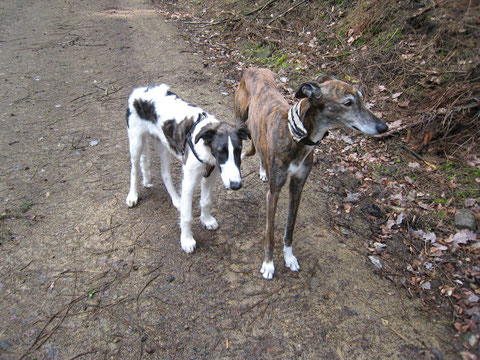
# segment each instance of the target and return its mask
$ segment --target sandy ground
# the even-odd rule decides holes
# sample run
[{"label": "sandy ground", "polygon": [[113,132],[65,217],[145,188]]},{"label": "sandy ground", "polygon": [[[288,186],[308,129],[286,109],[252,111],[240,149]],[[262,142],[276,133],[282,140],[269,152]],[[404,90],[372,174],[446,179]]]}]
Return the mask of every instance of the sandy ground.
[{"label": "sandy ground", "polygon": [[[451,340],[450,318],[424,308],[419,300],[408,299],[404,291],[378,275],[366,255],[362,240],[371,234],[371,225],[363,217],[349,216],[349,232],[332,225],[329,204],[333,196],[345,195],[341,188],[349,179],[328,183],[324,175],[326,164],[319,160],[307,182],[299,214],[294,245],[302,270],[294,274],[283,265],[281,240],[286,200],[283,193],[277,218],[276,274],[273,281],[264,281],[259,272],[262,260],[265,185],[258,179],[256,158],[243,162],[244,186],[239,192],[226,192],[217,181],[213,213],[221,227],[212,233],[201,227],[197,204],[193,230],[199,246],[193,254],[182,253],[179,242],[178,216],[158,175],[157,163],[153,189],[141,189],[139,206],[129,210],[125,204],[129,179],[129,158],[125,119],[126,97],[135,86],[167,82],[178,95],[227,121],[233,121],[232,97],[226,82],[214,68],[204,67],[202,57],[184,41],[182,31],[167,21],[145,0],[77,0],[21,1],[5,0],[0,5],[0,91],[1,99],[0,116],[0,202],[1,224],[0,267],[0,359],[227,359],[456,359]],[[177,163],[174,169],[177,185],[182,174]]]}]

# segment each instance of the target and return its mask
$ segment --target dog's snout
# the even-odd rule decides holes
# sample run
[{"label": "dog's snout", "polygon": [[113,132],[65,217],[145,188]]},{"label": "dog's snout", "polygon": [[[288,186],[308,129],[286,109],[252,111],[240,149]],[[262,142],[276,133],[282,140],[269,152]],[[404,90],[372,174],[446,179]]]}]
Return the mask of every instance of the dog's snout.
[{"label": "dog's snout", "polygon": [[379,122],[378,124],[377,122],[376,129],[379,134],[384,133],[388,130],[388,126],[384,123],[383,122]]},{"label": "dog's snout", "polygon": [[231,181],[229,185],[230,189],[233,190],[239,190],[242,186],[242,185],[241,181]]}]

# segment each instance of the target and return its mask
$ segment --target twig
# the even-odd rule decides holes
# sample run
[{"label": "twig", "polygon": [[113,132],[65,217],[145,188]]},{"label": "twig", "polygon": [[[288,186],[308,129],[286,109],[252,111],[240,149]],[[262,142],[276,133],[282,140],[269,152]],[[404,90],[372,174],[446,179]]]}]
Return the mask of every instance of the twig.
[{"label": "twig", "polygon": [[301,5],[307,1],[309,0],[304,0],[294,5],[284,12],[278,16],[267,23],[267,25],[271,25],[272,23],[285,15],[296,8],[297,7]]},{"label": "twig", "polygon": [[242,316],[256,307],[263,302],[279,292],[284,288],[284,285],[283,285],[276,290],[270,293],[266,296],[261,299],[240,313],[240,316]]},{"label": "twig", "polygon": [[425,164],[429,166],[435,170],[438,168],[433,164],[429,162],[424,159],[417,153],[406,146],[405,145],[401,145],[401,148],[408,151],[411,154],[419,160],[425,163]]},{"label": "twig", "polygon": [[244,16],[248,16],[253,14],[256,13],[258,14],[255,16],[255,19],[261,11],[262,12],[266,7],[267,7],[274,2],[278,0],[269,0],[268,2],[263,5],[245,14],[244,15]]},{"label": "twig", "polygon": [[161,272],[150,279],[141,290],[138,294],[136,298],[137,305],[137,309],[139,307],[138,300],[139,302],[139,298],[146,288],[161,275]]},{"label": "twig", "polygon": [[93,350],[91,351],[90,351],[78,354],[73,357],[69,359],[72,360],[91,354],[94,354],[98,352],[97,350]]}]

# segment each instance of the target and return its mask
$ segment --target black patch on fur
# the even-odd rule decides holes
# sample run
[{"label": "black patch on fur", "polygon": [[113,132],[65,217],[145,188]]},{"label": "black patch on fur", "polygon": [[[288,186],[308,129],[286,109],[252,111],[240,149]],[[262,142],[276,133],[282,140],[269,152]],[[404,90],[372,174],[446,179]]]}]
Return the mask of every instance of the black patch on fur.
[{"label": "black patch on fur", "polygon": [[147,121],[151,121],[152,123],[156,124],[157,120],[157,117],[153,103],[150,101],[136,99],[133,103],[133,105],[136,111],[140,118]]},{"label": "black patch on fur", "polygon": [[162,130],[170,146],[177,154],[182,155],[184,154],[185,150],[186,139],[187,133],[193,124],[193,118],[185,118],[184,120],[177,124],[175,120],[167,120],[162,127]]},{"label": "black patch on fur", "polygon": [[127,128],[129,128],[129,118],[131,114],[131,112],[129,108],[130,107],[127,107],[126,112],[126,118]]}]

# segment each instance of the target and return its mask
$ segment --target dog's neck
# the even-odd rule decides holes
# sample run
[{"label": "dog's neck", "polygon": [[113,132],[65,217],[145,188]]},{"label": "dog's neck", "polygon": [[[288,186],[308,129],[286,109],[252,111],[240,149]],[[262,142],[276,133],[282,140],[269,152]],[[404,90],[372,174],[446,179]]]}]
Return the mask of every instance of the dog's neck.
[{"label": "dog's neck", "polygon": [[[215,165],[212,165],[205,161],[201,159],[201,158],[195,149],[195,146],[193,141],[192,140],[192,135],[196,127],[199,123],[205,119],[207,114],[203,111],[198,117],[197,119],[187,131],[186,136],[185,142],[185,146],[189,146],[193,154],[199,162],[206,165],[206,169],[204,175],[205,178],[209,177],[215,168]],[[186,161],[186,157],[185,155],[185,160],[183,161]],[[187,152],[185,152],[186,156]]]},{"label": "dog's neck", "polygon": [[309,99],[303,99],[291,107],[288,113],[288,127],[294,141],[298,143],[310,146],[318,145],[325,135],[328,129],[328,126],[317,128],[313,123],[310,125],[305,121],[307,117],[307,112],[310,108]]}]

